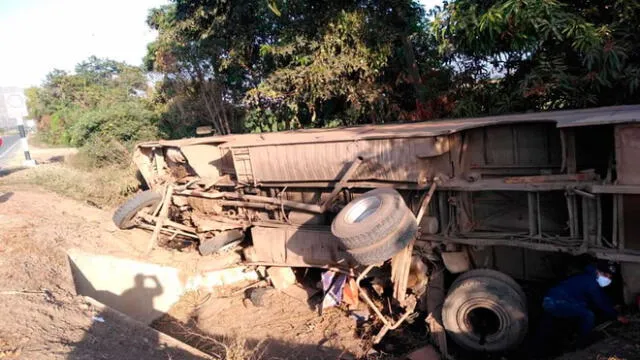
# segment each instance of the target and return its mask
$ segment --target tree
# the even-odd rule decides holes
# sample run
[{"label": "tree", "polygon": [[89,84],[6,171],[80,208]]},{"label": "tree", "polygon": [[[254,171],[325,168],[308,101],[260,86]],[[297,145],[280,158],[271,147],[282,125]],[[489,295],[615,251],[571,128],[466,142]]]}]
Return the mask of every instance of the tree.
[{"label": "tree", "polygon": [[640,47],[637,18],[640,14],[640,5],[635,1],[623,0],[587,1],[530,0],[476,1],[472,0],[456,0],[446,4],[437,14],[432,28],[444,57],[458,70],[452,86],[457,101],[456,112],[461,115],[600,106],[638,102],[637,90],[640,82],[639,61]]},{"label": "tree", "polygon": [[[172,4],[152,11],[147,22],[159,32],[158,40],[151,44],[146,60],[147,68],[162,73],[158,101],[166,106],[172,126],[181,126],[175,113],[190,114],[200,120],[186,120],[188,127],[204,121],[213,124],[221,134],[233,130],[268,131],[303,127],[315,127],[415,119],[418,104],[426,97],[436,98],[445,86],[448,72],[434,57],[439,57],[434,39],[429,33],[424,11],[416,2],[407,0],[359,1],[352,2],[315,0],[288,2],[177,0]],[[428,73],[430,77],[424,80],[420,73]]]},{"label": "tree", "polygon": [[39,134],[46,143],[67,145],[82,146],[95,137],[103,138],[102,144],[107,144],[112,140],[127,144],[140,140],[153,138],[158,136],[156,111],[146,97],[148,88],[146,74],[141,68],[111,60],[92,57],[76,65],[75,74],[59,70],[54,70],[48,74],[41,87],[26,89],[27,105],[31,116],[39,122]]}]

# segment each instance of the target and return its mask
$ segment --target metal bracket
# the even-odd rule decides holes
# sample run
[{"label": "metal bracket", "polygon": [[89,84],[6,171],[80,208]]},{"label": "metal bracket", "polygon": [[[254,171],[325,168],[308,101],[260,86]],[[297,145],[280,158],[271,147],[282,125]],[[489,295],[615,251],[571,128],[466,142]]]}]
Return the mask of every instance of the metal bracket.
[{"label": "metal bracket", "polygon": [[374,343],[379,343],[389,330],[393,330],[397,328],[407,319],[409,315],[413,313],[417,304],[417,300],[412,296],[408,297],[406,303],[405,312],[398,321],[394,322],[386,318],[373,302],[366,292],[367,291],[360,286],[360,283],[364,277],[368,274],[375,265],[370,265],[356,278],[356,283],[361,297],[374,312],[384,325],[383,327],[374,338]]}]

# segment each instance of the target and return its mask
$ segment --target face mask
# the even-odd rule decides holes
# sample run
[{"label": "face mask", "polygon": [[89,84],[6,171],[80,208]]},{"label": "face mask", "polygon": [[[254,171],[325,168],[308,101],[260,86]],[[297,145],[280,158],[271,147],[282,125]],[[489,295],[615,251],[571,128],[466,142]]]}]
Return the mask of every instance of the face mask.
[{"label": "face mask", "polygon": [[599,275],[597,277],[597,281],[600,287],[605,287],[611,284],[611,279],[605,276]]}]

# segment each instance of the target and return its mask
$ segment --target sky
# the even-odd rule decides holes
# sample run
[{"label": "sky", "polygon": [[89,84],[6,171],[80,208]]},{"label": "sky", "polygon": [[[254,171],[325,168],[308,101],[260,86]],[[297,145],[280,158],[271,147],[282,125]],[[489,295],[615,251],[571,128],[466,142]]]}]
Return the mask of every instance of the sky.
[{"label": "sky", "polygon": [[136,65],[140,64],[146,51],[146,44],[153,40],[156,35],[146,24],[148,9],[166,4],[166,0],[0,0],[0,86],[13,86],[26,87],[40,84],[46,74],[55,68],[72,71],[76,64],[92,55],[114,59]]},{"label": "sky", "polygon": [[[126,62],[133,65],[140,65],[146,52],[146,45],[154,39],[156,35],[145,23],[149,9],[166,4],[168,0],[0,0],[0,87],[16,86],[25,88],[40,85],[47,73],[54,69],[72,71],[76,64],[93,55]],[[419,0],[427,8],[440,4],[441,0]]]}]

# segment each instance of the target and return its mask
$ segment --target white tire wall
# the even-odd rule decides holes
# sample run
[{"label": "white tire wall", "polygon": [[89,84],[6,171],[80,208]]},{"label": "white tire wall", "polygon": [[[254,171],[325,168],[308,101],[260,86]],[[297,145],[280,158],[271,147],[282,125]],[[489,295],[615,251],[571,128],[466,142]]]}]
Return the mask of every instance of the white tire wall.
[{"label": "white tire wall", "polygon": [[362,265],[372,265],[381,263],[387,260],[404,248],[416,236],[418,228],[415,217],[404,201],[402,197],[396,190],[389,188],[382,188],[373,190],[363,194],[351,202],[337,214],[336,218],[332,221],[331,231],[340,241],[342,246],[350,256],[353,262]]}]

